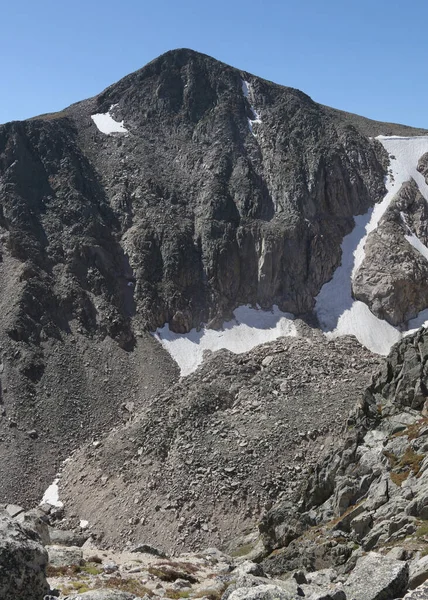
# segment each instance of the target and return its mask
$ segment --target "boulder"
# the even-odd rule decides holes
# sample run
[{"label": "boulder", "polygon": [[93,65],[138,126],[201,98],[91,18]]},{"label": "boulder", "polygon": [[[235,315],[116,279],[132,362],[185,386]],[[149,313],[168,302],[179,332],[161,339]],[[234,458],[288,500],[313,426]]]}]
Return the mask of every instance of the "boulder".
[{"label": "boulder", "polygon": [[415,562],[410,563],[409,583],[408,586],[410,589],[414,589],[424,583],[428,578],[428,556],[425,556]]},{"label": "boulder", "polygon": [[237,589],[229,596],[229,600],[295,600],[296,596],[278,586],[270,584],[247,588],[241,588]]},{"label": "boulder", "polygon": [[90,537],[89,534],[84,534],[80,532],[76,532],[71,530],[63,530],[57,529],[50,527],[49,532],[51,543],[54,545],[70,546],[81,547],[86,541]]},{"label": "boulder", "polygon": [[0,517],[0,598],[10,600],[14,599],[25,600],[41,600],[49,591],[49,586],[46,580],[45,573],[48,557],[46,551],[40,543],[29,538],[26,532],[5,512],[1,512]]},{"label": "boulder", "polygon": [[303,594],[303,597],[309,600],[347,600],[345,593],[341,588],[326,589],[321,587],[310,585],[302,585],[300,594],[296,596],[296,600]]},{"label": "boulder", "polygon": [[48,525],[44,519],[44,514],[36,508],[28,511],[19,513],[14,519],[19,522],[22,527],[28,534],[31,538],[41,542],[45,546],[51,543]]},{"label": "boulder", "polygon": [[[144,600],[149,597],[145,596],[144,598],[138,597],[131,593],[124,592],[112,590],[95,590],[79,594],[78,598],[85,600]],[[74,596],[67,596],[64,600],[71,600],[77,597],[73,595]]]},{"label": "boulder", "polygon": [[14,518],[25,511],[26,510],[22,507],[18,505],[11,504],[7,504],[5,507],[6,512],[8,513],[10,517]]},{"label": "boulder", "polygon": [[[222,600],[230,600],[235,592],[239,592],[239,593],[235,600],[246,597],[247,596],[242,596],[244,590],[248,591],[254,588],[265,588],[270,586],[271,588],[280,589],[285,596],[281,596],[281,598],[290,598],[294,599],[299,594],[299,587],[294,579],[282,580],[269,579],[250,575],[240,575],[225,591],[222,597]],[[275,590],[267,590],[267,593],[274,593]],[[251,596],[251,598],[259,598],[259,596]],[[266,598],[270,598],[269,594]]]},{"label": "boulder", "polygon": [[409,578],[409,568],[406,562],[394,560],[376,553],[371,552],[358,560],[354,569],[344,586],[346,597],[355,600],[387,600],[398,597],[406,591]]},{"label": "boulder", "polygon": [[55,567],[78,566],[82,563],[83,557],[83,553],[81,549],[77,547],[66,547],[56,546],[52,545],[47,547],[49,558],[49,565]]},{"label": "boulder", "polygon": [[239,565],[234,571],[233,573],[237,575],[244,575],[248,574],[261,577],[265,576],[263,568],[261,565],[248,560],[246,560]]}]

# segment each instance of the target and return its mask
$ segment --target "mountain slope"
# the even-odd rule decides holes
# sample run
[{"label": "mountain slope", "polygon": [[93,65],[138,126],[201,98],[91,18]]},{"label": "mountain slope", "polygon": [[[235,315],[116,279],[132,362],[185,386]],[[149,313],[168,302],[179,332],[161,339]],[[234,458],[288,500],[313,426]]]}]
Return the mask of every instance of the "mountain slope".
[{"label": "mountain slope", "polygon": [[169,386],[179,375],[169,356],[146,332],[168,323],[174,331],[185,332],[203,322],[218,326],[239,305],[249,303],[270,309],[273,304],[310,320],[316,296],[341,262],[341,239],[353,229],[355,215],[364,213],[386,194],[384,182],[389,159],[381,144],[370,138],[381,133],[412,135],[420,132],[399,125],[381,124],[318,105],[302,92],[270,83],[187,49],[169,52],[95,96],[58,113],[0,126],[0,236],[2,252],[0,302],[4,315],[0,325],[2,403],[0,469],[2,500],[33,502],[51,480],[58,465],[74,448],[145,406],[150,398]]}]

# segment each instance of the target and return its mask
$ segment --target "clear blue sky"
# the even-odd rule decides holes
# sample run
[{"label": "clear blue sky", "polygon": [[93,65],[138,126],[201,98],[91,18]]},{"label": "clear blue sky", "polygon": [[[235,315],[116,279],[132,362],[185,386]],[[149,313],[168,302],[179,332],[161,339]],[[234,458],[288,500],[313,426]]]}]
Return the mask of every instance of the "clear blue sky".
[{"label": "clear blue sky", "polygon": [[427,99],[428,2],[423,0],[227,0],[208,2],[201,0],[74,0],[63,2],[56,0],[3,0],[0,12],[1,24],[0,47],[0,123],[61,109],[76,101],[89,97],[168,50],[180,47],[188,47],[213,56],[225,62],[276,82],[301,89],[318,102],[381,120],[399,122],[428,128]]}]

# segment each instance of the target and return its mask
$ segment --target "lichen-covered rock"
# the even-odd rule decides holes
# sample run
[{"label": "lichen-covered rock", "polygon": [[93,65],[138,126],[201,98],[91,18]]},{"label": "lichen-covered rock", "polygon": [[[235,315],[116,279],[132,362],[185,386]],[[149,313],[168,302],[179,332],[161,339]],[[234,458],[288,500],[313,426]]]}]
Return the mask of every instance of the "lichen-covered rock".
[{"label": "lichen-covered rock", "polygon": [[409,568],[406,562],[394,560],[372,552],[366,556],[359,559],[353,571],[346,582],[344,587],[347,597],[353,600],[389,600],[400,596],[406,591],[409,577]]},{"label": "lichen-covered rock", "polygon": [[[81,599],[86,600],[143,600],[147,599],[148,600],[148,596],[144,596],[143,599],[134,595],[135,594],[120,591],[103,589],[105,590],[95,590],[86,592],[78,595],[79,600]],[[77,598],[74,594],[73,596],[67,596],[64,600],[71,600]]]},{"label": "lichen-covered rock", "polygon": [[71,546],[67,547],[57,546],[52,545],[47,547],[49,558],[49,564],[54,567],[77,566],[81,564],[83,559],[83,553],[81,548]]},{"label": "lichen-covered rock", "polygon": [[48,557],[46,551],[40,543],[31,539],[20,526],[17,522],[11,519],[5,512],[0,512],[0,598],[4,599],[35,600],[41,600],[49,590],[49,586],[46,580],[45,573]]},{"label": "lichen-covered rock", "polygon": [[428,556],[424,556],[418,560],[410,562],[409,587],[410,589],[414,589],[423,584],[428,580]]},{"label": "lichen-covered rock", "polygon": [[238,588],[229,596],[229,600],[296,600],[297,596],[275,585],[269,584],[264,584],[256,587],[246,588]]}]

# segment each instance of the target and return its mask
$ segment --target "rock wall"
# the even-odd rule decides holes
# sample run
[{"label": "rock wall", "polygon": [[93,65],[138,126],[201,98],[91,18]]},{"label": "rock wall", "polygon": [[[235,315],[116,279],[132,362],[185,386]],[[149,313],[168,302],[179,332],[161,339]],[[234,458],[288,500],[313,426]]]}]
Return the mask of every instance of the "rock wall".
[{"label": "rock wall", "polygon": [[262,563],[268,572],[278,574],[303,567],[310,571],[332,566],[343,573],[349,572],[364,552],[375,550],[383,554],[397,547],[401,547],[402,555],[419,560],[424,554],[426,542],[428,455],[427,434],[428,430],[427,387],[428,334],[424,329],[396,345],[351,414],[348,424],[348,436],[341,451],[332,453],[319,463],[295,502],[281,503],[267,513],[260,525],[261,536],[267,552],[277,549]]}]

